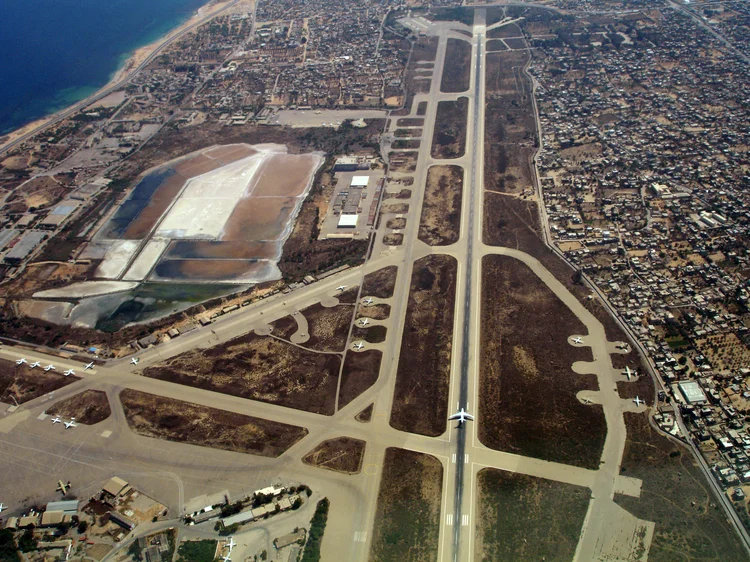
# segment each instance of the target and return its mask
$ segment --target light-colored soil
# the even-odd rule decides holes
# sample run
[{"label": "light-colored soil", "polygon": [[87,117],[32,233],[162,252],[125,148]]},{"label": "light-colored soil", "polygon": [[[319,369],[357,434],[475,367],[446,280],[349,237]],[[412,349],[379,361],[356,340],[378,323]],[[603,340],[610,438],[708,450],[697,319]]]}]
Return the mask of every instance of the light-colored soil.
[{"label": "light-colored soil", "polygon": [[86,391],[56,403],[46,411],[49,415],[66,417],[67,418],[75,418],[76,423],[91,425],[101,422],[111,415],[110,405],[105,392],[93,390],[86,390]]},{"label": "light-colored soil", "polygon": [[431,246],[436,246],[452,244],[458,241],[460,229],[461,202],[463,182],[463,168],[459,166],[431,166],[428,172],[419,230],[419,239]]}]

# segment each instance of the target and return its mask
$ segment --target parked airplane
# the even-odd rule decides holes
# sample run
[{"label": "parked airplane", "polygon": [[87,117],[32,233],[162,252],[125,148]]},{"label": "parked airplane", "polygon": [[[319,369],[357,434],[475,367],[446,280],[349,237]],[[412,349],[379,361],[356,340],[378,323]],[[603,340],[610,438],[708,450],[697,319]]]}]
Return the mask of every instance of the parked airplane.
[{"label": "parked airplane", "polygon": [[88,364],[84,366],[84,370],[92,369],[94,367],[94,363],[93,361]]},{"label": "parked airplane", "polygon": [[361,326],[365,326],[370,323],[368,318],[363,318],[365,319],[360,319],[360,324]]},{"label": "parked airplane", "polygon": [[64,376],[75,375],[75,373],[73,369],[70,369],[63,372]]},{"label": "parked airplane", "polygon": [[55,368],[53,364],[48,364],[44,369],[44,371],[48,371],[47,372],[51,370],[55,370]]},{"label": "parked airplane", "polygon": [[230,554],[225,556],[221,557],[221,560],[224,562],[231,562],[231,551]]},{"label": "parked airplane", "polygon": [[29,367],[33,369],[33,368],[41,366],[41,363],[38,361],[35,362],[30,364]]},{"label": "parked airplane", "polygon": [[631,377],[635,375],[636,373],[630,370],[629,366],[626,366],[626,370],[624,372],[625,375],[627,376],[628,380],[631,380]]},{"label": "parked airplane", "polygon": [[463,424],[466,421],[473,421],[474,417],[466,412],[462,407],[460,411],[453,415],[448,418],[450,420],[458,420],[459,426]]},{"label": "parked airplane", "polygon": [[642,401],[638,396],[633,400],[637,407],[638,406],[639,406],[646,403],[643,399]]},{"label": "parked airplane", "polygon": [[65,429],[73,428],[77,427],[77,425],[74,420],[75,420],[75,418],[71,418],[69,422],[65,422],[64,425],[65,425]]},{"label": "parked airplane", "polygon": [[21,358],[17,360],[16,359],[16,364],[19,365],[26,363],[28,363],[27,362],[26,358]]},{"label": "parked airplane", "polygon": [[131,363],[135,365],[137,365],[139,361],[139,358],[135,357],[134,356],[131,360]]},{"label": "parked airplane", "polygon": [[237,546],[237,543],[234,542],[233,537],[229,537],[229,543],[226,544],[226,545],[229,549],[230,553],[235,546]]},{"label": "parked airplane", "polygon": [[571,341],[576,344],[582,344],[583,342],[582,338],[580,337],[576,337]]},{"label": "parked airplane", "polygon": [[369,297],[362,302],[367,305],[371,305],[373,303],[373,299],[370,297]]},{"label": "parked airplane", "polygon": [[1,512],[6,509],[6,506],[4,504],[0,503],[0,512]]},{"label": "parked airplane", "polygon": [[358,342],[354,344],[353,343],[353,348],[360,350],[365,347],[363,343],[362,342]]},{"label": "parked airplane", "polygon": [[56,491],[60,491],[63,495],[65,495],[70,487],[70,481],[66,484],[61,480],[58,481],[58,487],[57,485]]},{"label": "parked airplane", "polygon": [[341,285],[337,287],[337,290],[340,291],[344,291],[346,289],[346,285]]},{"label": "parked airplane", "polygon": [[56,418],[52,418],[51,422],[54,424],[63,422],[62,421],[62,419],[58,417],[54,417]]}]

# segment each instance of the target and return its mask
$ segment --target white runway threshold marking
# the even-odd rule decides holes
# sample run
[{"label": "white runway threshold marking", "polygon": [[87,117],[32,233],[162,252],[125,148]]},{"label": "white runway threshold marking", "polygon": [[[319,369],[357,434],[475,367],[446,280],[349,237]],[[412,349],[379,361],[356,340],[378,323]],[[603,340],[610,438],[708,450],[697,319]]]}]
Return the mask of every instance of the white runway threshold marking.
[{"label": "white runway threshold marking", "polygon": [[354,542],[363,543],[367,542],[367,536],[368,532],[366,531],[358,531],[354,533]]},{"label": "white runway threshold marking", "polygon": [[447,518],[446,523],[448,526],[452,526],[453,522],[453,514],[449,514],[451,513],[447,514]]},{"label": "white runway threshold marking", "polygon": [[462,526],[468,526],[469,522],[469,517],[467,514],[463,514],[465,515],[462,515]]}]

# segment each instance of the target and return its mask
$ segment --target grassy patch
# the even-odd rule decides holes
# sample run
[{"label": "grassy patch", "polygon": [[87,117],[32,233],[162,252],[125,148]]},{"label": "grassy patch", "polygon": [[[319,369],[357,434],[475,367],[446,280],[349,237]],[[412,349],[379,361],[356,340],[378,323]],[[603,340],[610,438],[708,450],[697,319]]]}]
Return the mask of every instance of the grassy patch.
[{"label": "grassy patch", "polygon": [[302,558],[302,562],[316,562],[320,561],[320,550],[327,521],[327,517],[330,504],[328,498],[324,498],[317,503],[315,514],[310,523],[310,528],[307,541]]},{"label": "grassy patch", "polygon": [[410,562],[432,561],[437,560],[441,495],[443,472],[442,464],[431,455],[395,448],[387,448],[385,455],[377,506],[370,561],[375,562],[390,562],[396,560]]},{"label": "grassy patch", "polygon": [[199,540],[197,541],[187,541],[182,543],[178,549],[178,562],[213,562],[215,557],[217,541],[213,540]]},{"label": "grassy patch", "polygon": [[553,560],[569,560],[573,558],[590,497],[590,491],[586,488],[499,470],[487,468],[478,472],[478,530],[475,559],[487,562],[502,560],[524,561]]}]

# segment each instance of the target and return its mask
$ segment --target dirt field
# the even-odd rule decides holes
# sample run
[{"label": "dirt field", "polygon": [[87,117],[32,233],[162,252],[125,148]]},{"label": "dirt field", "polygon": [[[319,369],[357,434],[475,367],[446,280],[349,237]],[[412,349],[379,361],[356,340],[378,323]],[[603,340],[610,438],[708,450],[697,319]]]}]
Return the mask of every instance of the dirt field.
[{"label": "dirt field", "polygon": [[386,192],[382,198],[386,200],[391,199],[409,199],[412,194],[412,189],[402,189],[397,192]]},{"label": "dirt field", "polygon": [[244,415],[138,391],[127,389],[120,392],[120,398],[129,426],[140,435],[219,449],[270,457],[278,457],[309,432],[303,428]]},{"label": "dirt field", "polygon": [[8,198],[7,203],[13,203],[13,212],[22,212],[27,210],[32,207],[37,208],[42,208],[50,206],[60,200],[69,189],[54,178],[49,176],[41,176],[32,179],[15,189],[11,197]]},{"label": "dirt field", "polygon": [[424,124],[424,119],[420,118],[402,118],[397,120],[397,127],[422,127]]},{"label": "dirt field", "polygon": [[[643,480],[641,498],[616,495],[614,500],[637,517],[657,523],[648,556],[649,562],[670,562],[678,559],[691,561],[706,560],[745,560],[749,559],[732,527],[727,521],[721,509],[713,506],[716,502],[708,484],[688,451],[656,433],[649,424],[645,414],[625,413],[627,436],[621,471],[625,475]],[[676,559],[675,553],[681,554]]]},{"label": "dirt field", "polygon": [[529,82],[522,70],[528,59],[528,51],[493,53],[487,55],[486,89],[487,93],[485,119],[486,132],[485,141],[485,187],[490,190],[513,193],[517,193],[532,186],[530,159],[537,142]]},{"label": "dirt field", "polygon": [[[390,169],[392,172],[413,173],[416,169],[416,162],[418,157],[418,153],[414,151],[400,151],[398,152],[391,152],[389,156]],[[424,121],[421,118],[420,121]]]},{"label": "dirt field", "polygon": [[70,418],[75,418],[76,422],[87,425],[92,425],[100,422],[111,416],[111,410],[105,391],[87,390],[86,391],[56,403],[46,411],[49,415]]},{"label": "dirt field", "polygon": [[421,137],[422,133],[422,128],[417,128],[415,129],[398,129],[394,132],[394,136],[398,138],[411,137]]},{"label": "dirt field", "polygon": [[0,402],[12,405],[16,403],[21,404],[70,384],[81,379],[73,374],[67,377],[54,371],[45,372],[42,368],[31,369],[26,365],[18,366],[12,361],[0,359]]},{"label": "dirt field", "polygon": [[385,455],[377,505],[370,557],[370,562],[390,562],[396,560],[408,562],[425,562],[437,560],[443,471],[441,463],[434,456],[396,448],[387,448]]},{"label": "dirt field", "polygon": [[438,159],[448,159],[461,157],[465,154],[468,104],[468,98],[462,97],[455,101],[439,101],[437,112],[431,150],[432,157]]},{"label": "dirt field", "polygon": [[272,334],[277,337],[287,340],[289,340],[292,335],[297,332],[298,328],[297,321],[291,316],[285,316],[271,323],[273,329]]},{"label": "dirt field", "polygon": [[405,228],[406,224],[406,218],[395,218],[389,219],[386,223],[386,228],[397,229],[401,229]]},{"label": "dirt field", "polygon": [[344,351],[350,326],[354,313],[354,307],[343,305],[327,308],[318,303],[299,312],[307,319],[310,338],[302,346],[319,351]]},{"label": "dirt field", "polygon": [[402,233],[391,233],[383,236],[383,244],[390,246],[398,246],[402,244],[404,236]]},{"label": "dirt field", "polygon": [[350,474],[358,474],[361,470],[366,445],[365,441],[347,437],[342,437],[333,439],[326,440],[304,456],[302,460],[305,464],[338,472]]},{"label": "dirt field", "polygon": [[417,115],[425,115],[427,110],[428,102],[424,101],[419,103],[416,112]]},{"label": "dirt field", "polygon": [[591,494],[589,489],[520,474],[487,468],[480,471],[477,476],[478,492],[477,518],[478,529],[475,547],[476,561],[491,562],[502,560],[525,561],[554,560],[573,560],[583,522],[587,511]]},{"label": "dirt field", "polygon": [[438,436],[444,432],[446,425],[454,317],[457,263],[453,257],[442,255],[431,255],[417,261],[414,266],[406,314],[390,423],[395,429],[431,436]]},{"label": "dirt field", "polygon": [[432,246],[450,245],[457,242],[460,234],[460,226],[463,180],[463,168],[459,166],[431,166],[428,171],[418,237],[422,241]]},{"label": "dirt field", "polygon": [[357,318],[365,317],[378,320],[383,320],[388,318],[390,314],[390,305],[384,304],[376,304],[378,305],[364,306],[359,307],[357,311]]},{"label": "dirt field", "polygon": [[409,209],[409,204],[405,203],[395,203],[391,204],[386,204],[382,205],[381,210],[381,214],[404,214],[408,213]]},{"label": "dirt field", "polygon": [[453,38],[449,38],[447,42],[444,66],[440,89],[446,93],[457,93],[466,91],[469,87],[471,68],[471,59],[472,47],[470,42]]},{"label": "dirt field", "polygon": [[368,423],[371,421],[373,410],[374,404],[371,404],[355,416],[356,420],[361,423]]},{"label": "dirt field", "polygon": [[504,256],[486,256],[482,262],[482,297],[479,415],[485,422],[479,426],[479,439],[488,447],[532,457],[589,468],[597,468],[607,430],[601,406],[582,405],[575,396],[581,390],[598,390],[594,375],[577,375],[571,369],[572,362],[593,360],[589,348],[574,348],[566,342],[569,334],[586,332],[586,328],[528,267],[515,259]]},{"label": "dirt field", "polygon": [[382,352],[378,350],[366,350],[358,353],[350,352],[346,354],[344,362],[339,393],[339,409],[343,408],[369,388],[377,381],[379,374],[382,357]]},{"label": "dirt field", "polygon": [[381,343],[386,340],[387,330],[386,326],[368,326],[370,327],[363,328],[355,327],[352,331],[352,340],[364,340],[370,343]]},{"label": "dirt field", "polygon": [[487,42],[487,51],[490,52],[500,51],[504,51],[508,50],[508,48],[503,41],[499,40],[491,40]]},{"label": "dirt field", "polygon": [[199,349],[190,351],[170,359],[158,365],[144,369],[145,376],[227,394],[327,415],[333,414],[340,361],[339,355],[314,353],[285,343],[273,338],[247,334],[228,342],[205,350]]}]

